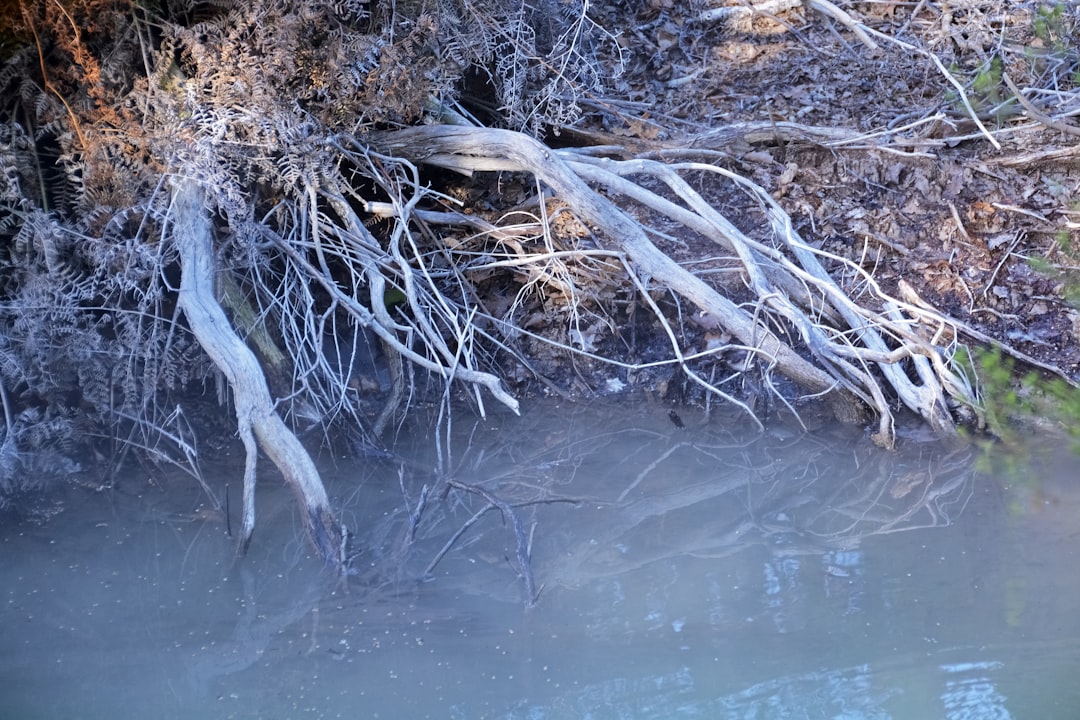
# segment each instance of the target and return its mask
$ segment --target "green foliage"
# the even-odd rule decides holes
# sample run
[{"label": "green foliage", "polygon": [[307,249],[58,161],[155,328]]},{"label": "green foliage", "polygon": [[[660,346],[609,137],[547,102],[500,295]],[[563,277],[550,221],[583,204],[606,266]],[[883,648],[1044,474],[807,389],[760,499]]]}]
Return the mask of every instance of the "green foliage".
[{"label": "green foliage", "polygon": [[[1076,40],[1080,31],[1080,23],[1074,13],[1069,12],[1064,1],[1038,7],[1032,16],[1030,34],[1033,39],[1023,48],[1018,62],[1010,61],[1008,71],[1013,79],[1026,72],[1031,83],[1038,87],[1052,87],[1062,91],[1069,85],[1080,86],[1080,45]],[[966,94],[973,108],[980,117],[1002,122],[1017,114],[1017,100],[1004,82],[1003,76],[1007,69],[1002,55],[995,55],[974,69],[953,65],[950,70],[954,76],[965,81]],[[950,89],[945,97],[957,112],[967,112],[958,93]]]},{"label": "green foliage", "polygon": [[1069,12],[1064,2],[1058,2],[1051,5],[1042,5],[1036,10],[1031,29],[1032,33],[1041,47],[1027,47],[1025,53],[1030,63],[1032,74],[1037,77],[1048,73],[1060,80],[1067,77],[1073,85],[1080,85],[1080,48],[1075,41],[1080,28],[1080,24],[1074,14]]},{"label": "green foliage", "polygon": [[1074,24],[1067,14],[1064,2],[1059,2],[1051,6],[1042,6],[1037,9],[1032,28],[1034,34],[1050,52],[1056,55],[1061,55],[1073,50],[1073,38]]},{"label": "green foliage", "polygon": [[[1003,83],[1004,62],[1000,56],[995,56],[977,68],[966,84],[968,99],[976,113],[982,117],[991,117],[1000,123],[1016,113],[1016,101]],[[957,92],[950,91],[947,96],[951,104],[960,112],[967,112]],[[962,75],[958,68],[953,67],[954,74]]]},{"label": "green foliage", "polygon": [[1072,438],[1074,450],[1080,451],[1080,390],[1059,378],[1048,379],[1033,370],[1018,378],[1014,360],[995,349],[978,351],[971,359],[981,381],[981,403],[987,429],[995,439],[978,441],[984,451],[979,460],[981,470],[988,471],[992,463],[999,472],[1003,471],[1010,477],[1018,478],[1023,476],[1030,460],[1028,436],[1036,421],[1049,422],[1062,428]]},{"label": "green foliage", "polygon": [[[1029,259],[1029,263],[1033,269],[1060,282],[1062,296],[1073,306],[1080,307],[1080,249],[1069,229],[1063,227],[1054,234],[1054,249],[1062,258],[1062,262],[1054,262],[1048,257],[1033,257]],[[1074,202],[1069,205],[1071,211],[1080,211],[1080,202]]]},{"label": "green foliage", "polygon": [[1002,100],[1000,93],[1004,66],[1000,56],[995,56],[988,62],[983,64],[975,75],[972,84],[972,90],[980,99],[989,100],[996,104]]},{"label": "green foliage", "polygon": [[990,431],[1000,437],[1009,437],[1013,432],[1008,418],[1030,409],[1022,406],[1021,400],[1012,383],[1014,367],[1013,362],[998,351],[981,351],[975,358],[982,382],[982,396],[987,426]]},{"label": "green foliage", "polygon": [[389,288],[384,294],[383,300],[385,305],[388,310],[392,309],[397,306],[405,304],[408,298],[404,292],[396,288]]}]

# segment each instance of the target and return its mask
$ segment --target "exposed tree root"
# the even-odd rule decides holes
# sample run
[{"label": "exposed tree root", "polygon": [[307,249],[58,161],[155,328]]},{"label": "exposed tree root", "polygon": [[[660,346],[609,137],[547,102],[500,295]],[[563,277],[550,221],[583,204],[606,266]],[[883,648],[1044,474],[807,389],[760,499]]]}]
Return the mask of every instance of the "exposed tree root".
[{"label": "exposed tree root", "polygon": [[[821,265],[819,254],[797,235],[788,216],[761,187],[716,166],[700,163],[669,165],[643,159],[618,162],[567,151],[555,151],[520,133],[458,126],[423,126],[374,136],[374,146],[389,154],[465,173],[494,170],[531,172],[569,204],[581,219],[619,247],[645,282],[657,282],[683,296],[758,356],[765,368],[779,371],[812,394],[826,396],[841,419],[857,420],[865,403],[880,417],[878,441],[888,447],[894,443],[893,414],[885,387],[889,385],[904,405],[922,416],[938,431],[949,435],[956,430],[946,399],[971,404],[974,396],[969,384],[952,362],[952,349],[923,340],[914,330],[925,310],[915,308],[883,293],[866,271],[844,259],[828,256],[865,287],[864,293],[878,305],[869,309],[853,301]],[[589,186],[587,179],[683,224],[734,253],[758,302],[752,311],[737,304],[663,254],[650,240],[644,226]],[[679,171],[715,173],[735,182],[757,199],[772,228],[772,246],[751,239],[710,206],[680,175]],[[776,318],[782,318],[798,335],[816,363],[808,360],[775,332]],[[681,202],[673,202],[625,178],[643,176],[662,180]],[[683,367],[692,378],[703,383],[683,362],[683,354],[676,350]]]},{"label": "exposed tree root", "polygon": [[256,465],[259,446],[272,459],[294,491],[304,511],[303,522],[309,537],[326,563],[340,567],[344,561],[342,529],[331,510],[326,493],[312,459],[297,438],[276,413],[262,370],[255,356],[234,331],[213,293],[215,266],[210,219],[204,205],[204,192],[195,180],[177,179],[173,192],[171,236],[179,252],[182,268],[179,304],[195,337],[228,381],[233,393],[238,430],[246,451],[243,498],[243,522],[238,551],[245,553],[255,527],[255,507]]}]

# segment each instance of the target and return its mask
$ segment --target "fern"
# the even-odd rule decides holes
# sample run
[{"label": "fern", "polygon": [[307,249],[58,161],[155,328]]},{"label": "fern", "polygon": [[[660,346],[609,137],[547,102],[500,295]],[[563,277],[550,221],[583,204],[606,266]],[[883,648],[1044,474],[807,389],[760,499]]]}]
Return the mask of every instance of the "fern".
[{"label": "fern", "polygon": [[[346,326],[336,301],[309,285],[312,257],[325,250],[340,275],[343,297],[356,308],[369,302],[367,282],[378,274],[392,288],[414,283],[431,316],[399,312],[401,327],[420,354],[448,364],[459,350],[472,358],[475,339],[462,333],[465,299],[445,258],[396,245],[388,254],[357,219],[338,226],[357,196],[346,198],[358,179],[392,195],[414,182],[408,168],[341,147],[383,126],[421,121],[431,96],[455,101],[467,72],[491,77],[505,125],[540,133],[548,123],[570,124],[581,112],[581,99],[603,88],[596,55],[606,35],[588,19],[583,1],[422,0],[373,17],[365,0],[255,0],[249,3],[189,0],[171,4],[168,17],[153,18],[157,47],[142,46],[148,35],[122,6],[86,0],[84,26],[74,31],[49,2],[35,5],[39,32],[55,39],[39,61],[35,47],[15,53],[0,71],[0,87],[12,104],[0,117],[0,227],[3,273],[0,277],[0,381],[24,413],[5,430],[0,447],[0,503],[11,489],[21,453],[33,449],[42,462],[63,469],[67,443],[77,436],[70,407],[79,406],[83,421],[107,428],[123,422],[158,422],[170,395],[205,381],[210,363],[171,312],[175,298],[166,278],[175,267],[175,249],[162,239],[169,205],[162,178],[177,171],[195,176],[206,189],[218,232],[218,261],[242,286],[261,326],[299,362],[289,388],[314,397],[322,415],[337,413],[358,419],[343,376],[320,358],[322,337]],[[310,230],[314,226],[331,229],[316,240]],[[460,300],[436,302],[441,290]]]},{"label": "fern", "polygon": [[5,425],[0,443],[0,508],[7,508],[17,500],[77,472],[82,468],[71,458],[73,429],[70,414],[60,415],[44,412],[35,406],[23,410],[14,417],[10,426]]}]

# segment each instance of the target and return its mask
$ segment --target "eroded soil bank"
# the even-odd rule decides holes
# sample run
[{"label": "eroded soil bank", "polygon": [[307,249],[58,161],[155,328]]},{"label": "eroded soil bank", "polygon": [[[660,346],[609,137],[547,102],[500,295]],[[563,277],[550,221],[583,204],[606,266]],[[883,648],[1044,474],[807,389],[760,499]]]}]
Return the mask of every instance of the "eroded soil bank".
[{"label": "eroded soil bank", "polygon": [[[628,29],[619,36],[623,71],[613,82],[613,92],[588,104],[587,120],[566,134],[571,143],[603,143],[673,160],[689,149],[716,148],[722,164],[768,188],[790,215],[799,233],[823,251],[859,264],[888,294],[936,307],[974,332],[962,342],[1000,343],[1008,354],[1075,382],[1080,365],[1075,298],[1080,210],[1077,206],[1080,97],[1077,92],[1076,7],[1065,3],[852,3],[847,17],[876,32],[864,42],[827,14],[794,3],[762,5],[761,13],[744,14],[729,2],[729,14],[699,12],[659,0],[640,7],[616,3],[593,6],[604,27]],[[715,247],[689,237],[655,237],[658,246],[695,270],[722,278],[727,266]],[[752,199],[703,175],[698,189],[747,233],[761,222]],[[847,273],[845,289],[857,298],[866,279]],[[708,328],[681,327],[709,348]],[[737,296],[739,281],[734,277],[723,286]],[[922,328],[928,333],[951,335],[950,328]]]}]

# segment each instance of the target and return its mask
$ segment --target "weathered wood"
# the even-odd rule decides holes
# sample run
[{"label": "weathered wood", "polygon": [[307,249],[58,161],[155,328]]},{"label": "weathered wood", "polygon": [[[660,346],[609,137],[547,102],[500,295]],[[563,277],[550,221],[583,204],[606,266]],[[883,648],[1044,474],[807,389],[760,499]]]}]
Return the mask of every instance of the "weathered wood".
[{"label": "weathered wood", "polygon": [[195,180],[179,177],[174,181],[171,211],[171,237],[178,250],[182,267],[179,304],[196,339],[227,379],[233,394],[238,430],[246,451],[242,528],[238,550],[241,554],[248,548],[255,524],[254,499],[257,455],[259,446],[278,468],[294,491],[304,510],[302,518],[310,540],[328,564],[341,565],[342,530],[332,511],[317,468],[305,448],[277,414],[261,367],[255,355],[234,331],[213,292],[215,268],[211,221],[204,204],[204,190]]},{"label": "weathered wood", "polygon": [[444,125],[431,125],[378,134],[369,138],[381,152],[467,173],[488,170],[521,171],[532,173],[572,205],[582,220],[600,229],[624,251],[641,274],[666,285],[718,320],[729,333],[773,363],[779,371],[812,393],[826,396],[838,416],[851,420],[863,418],[863,402],[841,378],[833,377],[799,355],[767,326],[663,253],[650,241],[643,228],[610,201],[594,191],[549,148],[522,134],[509,131]]}]

